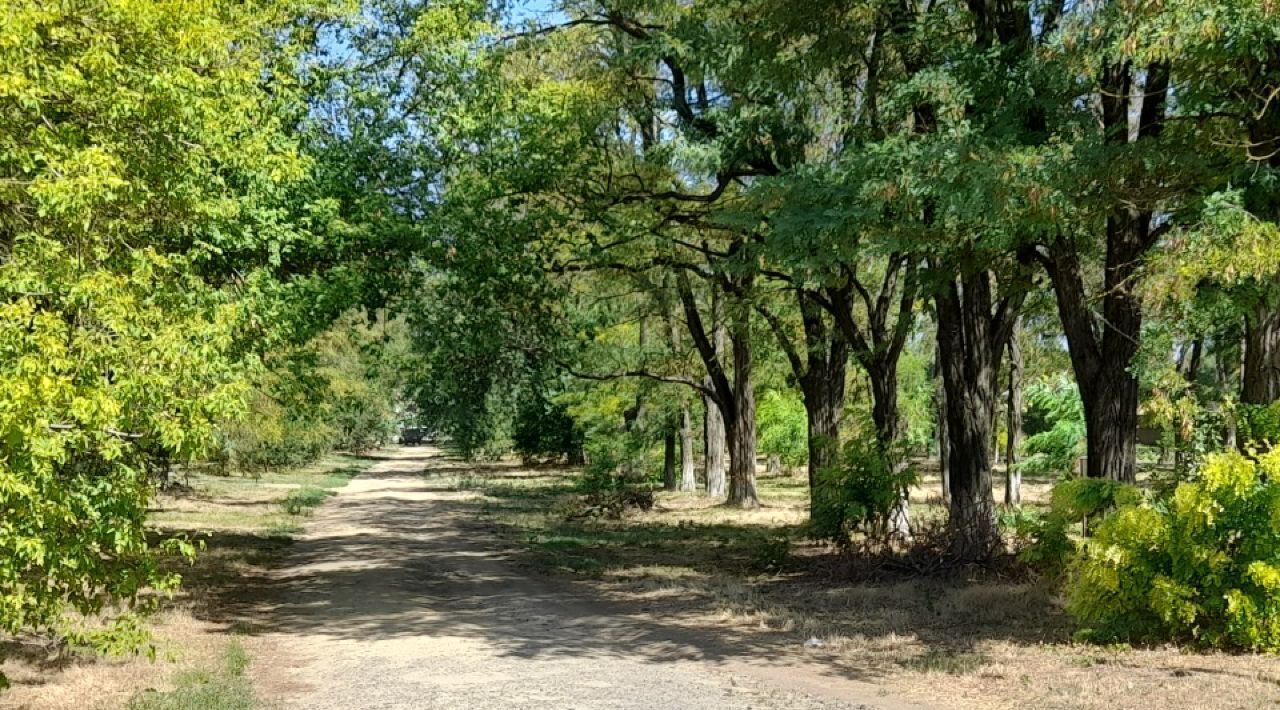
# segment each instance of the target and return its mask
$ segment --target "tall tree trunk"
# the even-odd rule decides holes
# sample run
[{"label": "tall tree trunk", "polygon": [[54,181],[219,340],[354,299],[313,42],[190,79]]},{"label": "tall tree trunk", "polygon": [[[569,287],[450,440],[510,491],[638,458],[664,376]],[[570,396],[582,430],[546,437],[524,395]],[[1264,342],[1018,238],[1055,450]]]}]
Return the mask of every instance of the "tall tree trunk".
[{"label": "tall tree trunk", "polygon": [[[726,496],[729,454],[726,422],[721,405],[709,398],[706,402],[706,417],[705,482],[707,495],[718,498]],[[714,357],[722,362],[728,351],[728,338],[724,323],[723,304],[719,293],[713,290],[712,301],[712,345],[714,349]],[[714,378],[709,375],[706,380],[706,387],[715,388]]]},{"label": "tall tree trunk", "polygon": [[1019,506],[1021,502],[1020,492],[1021,484],[1021,473],[1018,466],[1018,450],[1022,436],[1023,380],[1023,357],[1017,334],[1017,321],[1008,341],[1009,371],[1006,413],[1007,417],[1006,424],[1007,433],[1005,462],[1006,466],[1005,504],[1009,506]]},{"label": "tall tree trunk", "polygon": [[[914,321],[913,314],[917,291],[916,268],[911,260],[899,254],[889,256],[884,278],[875,296],[858,280],[854,271],[846,272],[847,283],[842,286],[826,288],[823,305],[830,313],[857,360],[868,373],[873,400],[872,407],[873,423],[879,448],[895,467],[905,468],[907,461],[897,460],[901,453],[898,449],[900,426],[897,399],[897,366],[908,333]],[[898,504],[891,513],[888,528],[892,535],[901,539],[910,539],[909,490],[904,487],[898,494]],[[861,298],[867,312],[865,328],[854,317],[853,300],[855,293]]]},{"label": "tall tree trunk", "polygon": [[839,431],[843,406],[843,381],[839,385],[839,394],[835,382],[822,378],[815,378],[803,390],[807,420],[808,458],[808,480],[811,497],[821,472],[837,463],[839,447]]},{"label": "tall tree trunk", "polygon": [[[1138,276],[1144,258],[1158,240],[1158,231],[1152,228],[1152,212],[1127,204],[1116,207],[1106,219],[1104,278],[1101,319],[1094,319],[1094,304],[1086,295],[1078,245],[1066,239],[1051,244],[1045,263],[1054,284],[1060,314],[1084,408],[1087,433],[1087,476],[1133,483],[1136,479],[1138,383],[1132,367],[1139,349],[1143,314]],[[1134,126],[1132,106],[1134,69],[1128,62],[1107,66],[1100,89],[1104,138],[1110,144],[1126,144],[1159,135],[1163,127],[1170,68],[1161,62],[1145,66],[1140,109]]]},{"label": "tall tree trunk", "polygon": [[[1260,295],[1247,319],[1241,401],[1248,404],[1268,405],[1280,398],[1280,277],[1274,277],[1258,285]],[[1264,103],[1249,121],[1250,157],[1258,162],[1258,169],[1252,172],[1258,177],[1257,184],[1248,186],[1245,193],[1245,207],[1259,219],[1272,225],[1280,224],[1280,192],[1274,188],[1274,177],[1280,174],[1280,102],[1264,94],[1259,97]],[[1280,74],[1280,44],[1272,41],[1269,61],[1252,72],[1262,86],[1265,77]]]},{"label": "tall tree trunk", "polygon": [[850,347],[847,340],[838,330],[829,326],[813,293],[798,292],[805,337],[805,355],[803,359],[792,349],[787,351],[794,369],[803,368],[796,372],[801,388],[807,417],[808,479],[811,500],[821,471],[831,468],[837,463],[840,450],[840,432],[846,395],[846,380]]},{"label": "tall tree trunk", "polygon": [[1268,299],[1262,299],[1246,318],[1245,346],[1241,393],[1241,403],[1257,405],[1268,405],[1280,398],[1280,310]]},{"label": "tall tree trunk", "polygon": [[732,405],[725,414],[727,439],[729,447],[729,487],[727,501],[728,505],[746,508],[754,508],[760,506],[756,489],[756,447],[757,443],[755,395],[754,391],[752,339],[749,313],[741,305],[733,311],[730,341],[734,360]]},{"label": "tall tree trunk", "polygon": [[804,355],[795,345],[792,334],[776,316],[763,306],[756,306],[771,328],[788,360],[801,392],[807,420],[808,484],[811,501],[816,499],[815,491],[821,473],[838,461],[840,443],[839,436],[845,398],[845,385],[850,345],[837,329],[830,327],[820,304],[822,296],[817,292],[795,289],[803,330]]},{"label": "tall tree trunk", "polygon": [[[715,419],[711,414],[712,410],[718,412],[729,457],[727,504],[740,507],[755,507],[759,505],[755,482],[756,431],[750,315],[744,303],[738,302],[730,314],[731,327],[727,335],[733,359],[732,380],[725,369],[722,328],[716,323],[712,334],[706,329],[687,272],[681,271],[677,276],[677,287],[690,334],[707,370],[707,379],[703,389],[708,398],[708,448],[710,452]],[[722,285],[738,294],[747,293],[750,281],[732,281],[723,276]],[[714,492],[716,483],[723,487],[723,477],[717,482],[708,456],[708,493]]]},{"label": "tall tree trunk", "polygon": [[680,427],[679,431],[680,441],[680,448],[681,470],[679,490],[691,493],[697,489],[694,454],[694,440],[692,418],[688,401],[686,400],[681,402]]},{"label": "tall tree trunk", "polygon": [[663,474],[664,490],[673,491],[677,490],[677,482],[675,465],[676,457],[676,434],[674,430],[669,430],[664,435],[664,455]]},{"label": "tall tree trunk", "polygon": [[725,497],[727,490],[727,444],[725,423],[718,404],[709,397],[704,397],[705,414],[704,419],[704,448],[705,490],[707,495],[713,497]]},{"label": "tall tree trunk", "polygon": [[949,522],[952,556],[962,560],[984,560],[993,553],[1000,541],[996,524],[991,459],[991,445],[1000,357],[1005,347],[1021,295],[1007,296],[998,304],[992,292],[993,273],[985,271],[953,277],[935,297],[938,325],[938,354],[946,395],[946,414],[949,444],[950,493]]},{"label": "tall tree trunk", "polygon": [[[872,394],[872,418],[879,447],[896,471],[901,472],[907,465],[898,446],[901,426],[897,400],[897,373],[895,363],[873,362],[872,367],[867,368]],[[888,525],[890,535],[901,540],[909,540],[911,536],[909,505],[909,489],[904,487],[898,491],[897,504],[891,513]]]}]

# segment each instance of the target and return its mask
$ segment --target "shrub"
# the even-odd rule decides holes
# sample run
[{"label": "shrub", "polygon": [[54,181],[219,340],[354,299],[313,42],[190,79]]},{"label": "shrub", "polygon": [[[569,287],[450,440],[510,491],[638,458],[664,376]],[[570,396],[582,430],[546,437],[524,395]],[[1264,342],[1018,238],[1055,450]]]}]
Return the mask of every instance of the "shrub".
[{"label": "shrub", "polygon": [[1241,404],[1237,405],[1237,415],[1239,430],[1238,435],[1243,442],[1258,448],[1269,448],[1275,444],[1280,443],[1280,400],[1269,405],[1255,405]]},{"label": "shrub", "polygon": [[527,461],[542,457],[561,457],[570,462],[580,461],[582,457],[583,441],[582,432],[563,404],[549,400],[535,391],[522,400],[517,411],[512,438],[515,450]]},{"label": "shrub", "polygon": [[1121,505],[1135,504],[1141,500],[1141,494],[1135,487],[1106,479],[1073,478],[1059,483],[1052,491],[1049,510],[1043,514],[1027,509],[1009,512],[1003,521],[1006,528],[1012,531],[1020,560],[1046,574],[1057,576],[1070,561],[1077,549],[1067,533],[1071,525],[1080,524],[1087,530],[1088,521]]},{"label": "shrub", "polygon": [[219,448],[212,460],[225,471],[257,471],[301,466],[317,460],[332,449],[335,431],[314,411],[290,411],[264,392],[255,392],[248,399],[247,407],[251,416],[242,420],[225,422],[221,427],[219,434]]},{"label": "shrub", "polygon": [[637,437],[620,433],[612,436],[604,435],[592,439],[588,445],[589,464],[575,485],[579,495],[568,511],[568,518],[604,517],[614,519],[620,518],[629,509],[650,510],[654,503],[652,488],[646,474],[644,450]]},{"label": "shrub", "polygon": [[1180,640],[1218,647],[1280,652],[1280,483],[1280,454],[1269,453],[1256,462],[1236,452],[1211,455],[1195,479],[1178,485],[1169,497],[1143,501],[1124,501],[1097,526],[1094,537],[1086,541],[1072,568],[1067,587],[1068,611],[1081,623],[1083,636],[1103,640]]},{"label": "shrub", "polygon": [[1066,378],[1051,384],[1036,384],[1027,388],[1027,431],[1032,433],[1022,444],[1026,455],[1020,466],[1024,472],[1036,473],[1068,474],[1073,470],[1075,460],[1083,451],[1085,428],[1083,408],[1076,386]]},{"label": "shrub", "polygon": [[913,469],[901,463],[904,459],[893,452],[883,452],[873,437],[854,438],[846,444],[837,465],[818,472],[814,490],[810,524],[812,534],[817,538],[831,540],[841,545],[850,544],[854,533],[860,531],[872,539],[882,540],[888,535],[890,518],[900,503],[903,490],[914,482],[916,475]]},{"label": "shrub", "polygon": [[289,492],[281,505],[289,515],[299,515],[310,512],[314,508],[320,506],[328,497],[335,495],[333,491],[310,486],[306,486]]}]

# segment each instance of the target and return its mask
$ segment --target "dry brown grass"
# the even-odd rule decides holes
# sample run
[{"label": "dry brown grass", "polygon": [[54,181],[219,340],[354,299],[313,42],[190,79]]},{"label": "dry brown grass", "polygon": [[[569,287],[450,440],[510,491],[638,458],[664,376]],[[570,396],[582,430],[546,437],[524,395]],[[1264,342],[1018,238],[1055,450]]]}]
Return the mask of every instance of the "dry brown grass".
[{"label": "dry brown grass", "polygon": [[[984,572],[954,572],[946,578],[880,575],[877,582],[852,582],[830,550],[799,539],[798,528],[808,513],[805,481],[794,477],[761,478],[760,489],[766,508],[749,511],[732,510],[696,494],[659,493],[653,511],[632,514],[620,521],[565,521],[556,507],[569,494],[572,472],[511,466],[489,466],[461,483],[486,495],[485,516],[531,550],[531,560],[554,573],[575,575],[607,597],[662,611],[670,623],[757,635],[788,654],[815,659],[848,677],[870,678],[887,693],[944,708],[1255,708],[1280,706],[1280,658],[1200,652],[1175,647],[1141,648],[1103,647],[1072,642],[1071,626],[1054,591],[1043,584]],[[939,480],[927,471],[911,502],[918,517],[942,517]],[[775,567],[753,557],[752,548],[788,539],[787,563]],[[1024,500],[1029,506],[1047,503],[1051,481],[1030,480],[1024,483]],[[1002,498],[1003,480],[996,481],[997,500]]]},{"label": "dry brown grass", "polygon": [[6,659],[1,667],[13,684],[13,688],[0,697],[0,707],[30,710],[64,710],[68,708],[109,709],[125,707],[131,698],[148,689],[166,690],[171,688],[175,676],[182,672],[208,667],[222,654],[228,643],[228,628],[196,618],[189,606],[178,602],[152,619],[157,654],[154,662],[144,655],[110,658],[67,651],[51,645],[47,639],[28,637],[10,642],[5,649]]},{"label": "dry brown grass", "polygon": [[[299,529],[304,517],[285,514],[280,503],[290,491],[305,485],[332,487],[343,484],[362,464],[346,457],[334,457],[304,469],[253,476],[216,476],[197,472],[185,477],[185,488],[158,496],[149,518],[158,533],[182,532],[207,545],[193,565],[175,562],[175,568],[184,578],[183,590],[162,605],[162,610],[149,620],[156,654],[154,662],[145,654],[112,658],[66,648],[45,637],[0,638],[0,669],[10,680],[13,688],[0,694],[0,708],[21,708],[25,710],[105,709],[126,707],[131,699],[148,690],[170,691],[181,674],[216,666],[233,638],[238,638],[234,624],[223,620],[218,607],[236,587],[237,581],[273,560],[288,543],[288,534]],[[242,639],[251,656],[258,650],[253,639]]]}]

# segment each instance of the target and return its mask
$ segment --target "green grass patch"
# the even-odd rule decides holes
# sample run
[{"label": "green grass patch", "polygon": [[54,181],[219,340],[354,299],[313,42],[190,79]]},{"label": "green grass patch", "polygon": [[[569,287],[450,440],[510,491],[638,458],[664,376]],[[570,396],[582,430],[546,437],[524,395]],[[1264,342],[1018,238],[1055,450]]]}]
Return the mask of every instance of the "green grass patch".
[{"label": "green grass patch", "polygon": [[238,640],[232,640],[225,650],[218,666],[212,669],[187,670],[179,673],[175,679],[175,689],[167,691],[145,691],[133,697],[128,705],[129,710],[252,710],[256,703],[251,683],[245,674],[249,661],[248,655]]},{"label": "green grass patch", "polygon": [[336,494],[333,490],[312,486],[308,486],[288,492],[281,504],[286,513],[294,516],[308,514],[330,497]]}]

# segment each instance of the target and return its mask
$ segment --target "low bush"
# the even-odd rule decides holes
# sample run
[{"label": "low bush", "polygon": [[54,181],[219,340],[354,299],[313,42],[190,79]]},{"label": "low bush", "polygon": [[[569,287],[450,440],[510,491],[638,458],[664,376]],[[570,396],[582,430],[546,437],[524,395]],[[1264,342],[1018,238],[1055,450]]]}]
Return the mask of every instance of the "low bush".
[{"label": "low bush", "polygon": [[882,542],[890,534],[890,519],[902,503],[904,490],[916,480],[916,471],[902,463],[905,457],[881,449],[872,436],[855,437],[846,444],[837,465],[818,472],[813,495],[810,526],[812,536],[846,546],[851,543],[856,532],[863,532],[870,541]]},{"label": "low bush", "polygon": [[1280,453],[1272,452],[1254,460],[1236,452],[1211,455],[1194,479],[1178,485],[1168,497],[1114,500],[1119,506],[1096,526],[1093,537],[1086,540],[1070,571],[1066,589],[1069,612],[1080,622],[1084,638],[1112,641],[1185,641],[1214,647],[1280,652],[1280,482]]},{"label": "low bush", "polygon": [[581,461],[583,452],[583,434],[564,404],[549,400],[540,393],[533,393],[520,403],[514,424],[512,439],[515,450],[528,462],[541,457],[561,458],[571,463]]},{"label": "low bush", "polygon": [[289,492],[281,505],[289,515],[300,515],[310,513],[312,509],[319,506],[329,497],[335,495],[333,491],[310,486],[306,486]]},{"label": "low bush", "polygon": [[1142,499],[1137,487],[1103,479],[1073,478],[1061,482],[1052,490],[1049,509],[1043,513],[1030,509],[1020,509],[1008,512],[1002,521],[1003,527],[1012,532],[1019,559],[1047,576],[1057,577],[1065,568],[1078,549],[1068,534],[1072,526],[1079,525],[1082,531],[1087,533],[1091,521],[1119,506],[1136,503]]}]

